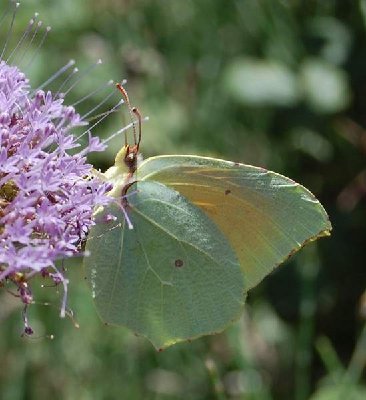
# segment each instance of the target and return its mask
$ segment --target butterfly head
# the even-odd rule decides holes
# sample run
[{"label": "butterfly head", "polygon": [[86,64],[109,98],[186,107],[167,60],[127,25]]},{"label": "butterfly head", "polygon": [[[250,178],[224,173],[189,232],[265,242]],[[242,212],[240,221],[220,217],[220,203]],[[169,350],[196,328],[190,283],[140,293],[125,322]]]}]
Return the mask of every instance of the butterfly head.
[{"label": "butterfly head", "polygon": [[126,167],[128,171],[132,174],[136,171],[138,164],[139,157],[139,153],[138,146],[136,145],[130,146],[132,145],[125,144],[122,148],[117,154],[115,160],[115,165],[117,166],[121,166]]}]

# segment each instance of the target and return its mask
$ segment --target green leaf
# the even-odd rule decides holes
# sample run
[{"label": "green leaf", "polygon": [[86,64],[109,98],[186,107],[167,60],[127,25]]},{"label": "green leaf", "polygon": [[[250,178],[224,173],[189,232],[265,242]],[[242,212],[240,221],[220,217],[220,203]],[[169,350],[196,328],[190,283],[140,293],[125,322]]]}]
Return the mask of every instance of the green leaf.
[{"label": "green leaf", "polygon": [[246,105],[257,106],[291,106],[297,103],[299,96],[298,84],[294,73],[283,64],[274,61],[270,61],[248,58],[242,58],[230,63],[225,72],[224,79],[224,84],[229,94],[238,101]]},{"label": "green leaf", "polygon": [[305,98],[311,108],[318,113],[335,113],[344,110],[350,103],[351,97],[351,93],[347,76],[343,70],[333,65],[317,59],[309,59],[304,62],[301,68],[300,78],[302,83]]},{"label": "green leaf", "polygon": [[265,169],[217,159],[194,156],[160,156],[147,159],[140,167],[138,173],[138,180],[156,180],[178,191],[194,204],[202,209],[210,219],[214,221],[229,241],[240,262],[247,290],[256,285],[277,266],[306,243],[321,236],[329,235],[331,225],[324,209],[317,199],[307,189],[288,178]]},{"label": "green leaf", "polygon": [[127,326],[138,334],[145,336],[159,349],[178,342],[221,331],[231,322],[239,317],[245,300],[244,285],[244,277],[240,269],[239,261],[224,236],[213,222],[198,208],[192,204],[176,191],[156,182],[137,182],[137,193],[130,196],[127,210],[133,225],[133,230],[128,229],[120,207],[114,204],[99,212],[96,218],[103,219],[103,215],[114,214],[118,220],[109,223],[101,222],[91,229],[85,250],[91,254],[84,261],[97,309],[102,319],[108,323]]},{"label": "green leaf", "polygon": [[344,384],[335,384],[331,386],[328,386],[321,388],[314,393],[309,400],[341,400],[345,399],[350,400],[364,400],[366,397],[366,387],[359,385]]}]

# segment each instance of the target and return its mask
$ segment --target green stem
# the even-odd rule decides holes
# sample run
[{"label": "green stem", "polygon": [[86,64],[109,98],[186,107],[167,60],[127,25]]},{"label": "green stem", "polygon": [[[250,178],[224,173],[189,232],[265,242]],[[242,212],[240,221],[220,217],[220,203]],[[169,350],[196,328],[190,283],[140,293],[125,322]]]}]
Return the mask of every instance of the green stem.
[{"label": "green stem", "polygon": [[319,263],[316,245],[313,244],[302,251],[298,258],[298,265],[302,282],[301,289],[300,312],[300,320],[297,343],[297,347],[295,363],[295,400],[304,400],[308,399],[311,391],[311,378],[310,374],[311,368],[313,343],[315,324],[316,296],[315,290],[316,288],[316,280],[318,272]]},{"label": "green stem", "polygon": [[339,378],[343,376],[345,372],[345,368],[339,358],[337,353],[328,337],[322,336],[316,340],[316,348],[321,359],[327,370],[329,376],[331,376],[335,384],[339,383]]},{"label": "green stem", "polygon": [[366,364],[366,323],[362,330],[359,338],[357,342],[346,373],[346,378],[347,382],[355,384],[360,380],[363,370]]},{"label": "green stem", "polygon": [[213,390],[217,400],[227,400],[227,399],[224,392],[224,388],[218,373],[217,367],[215,361],[211,358],[207,358],[205,361],[205,365],[209,374],[210,379],[213,386]]}]

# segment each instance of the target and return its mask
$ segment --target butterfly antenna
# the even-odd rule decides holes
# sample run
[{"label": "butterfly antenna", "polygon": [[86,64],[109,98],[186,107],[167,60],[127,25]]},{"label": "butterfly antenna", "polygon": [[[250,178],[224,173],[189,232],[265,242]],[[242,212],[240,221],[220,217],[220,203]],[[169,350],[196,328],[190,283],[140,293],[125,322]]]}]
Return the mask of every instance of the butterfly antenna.
[{"label": "butterfly antenna", "polygon": [[[135,124],[133,118],[133,109],[131,106],[127,92],[120,83],[117,83],[116,85],[117,89],[121,92],[128,107],[131,120],[132,124],[134,140],[134,144],[136,145],[137,144],[137,140]],[[125,145],[127,145],[127,133],[125,133]]]},{"label": "butterfly antenna", "polygon": [[141,143],[142,131],[142,116],[138,108],[134,107],[133,106],[132,111],[137,117],[138,121],[138,140],[136,144],[137,150],[139,149],[140,141]]}]

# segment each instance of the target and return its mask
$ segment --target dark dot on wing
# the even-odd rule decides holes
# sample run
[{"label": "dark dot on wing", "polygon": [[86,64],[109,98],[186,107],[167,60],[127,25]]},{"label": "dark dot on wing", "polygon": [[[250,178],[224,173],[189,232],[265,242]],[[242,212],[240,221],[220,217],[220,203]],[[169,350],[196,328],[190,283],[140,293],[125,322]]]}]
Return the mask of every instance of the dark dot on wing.
[{"label": "dark dot on wing", "polygon": [[225,195],[227,195],[231,193],[231,190],[227,189],[226,191],[225,189]]},{"label": "dark dot on wing", "polygon": [[178,268],[182,267],[184,263],[183,264],[183,260],[179,259],[175,260],[175,267],[179,267]]},{"label": "dark dot on wing", "polygon": [[234,166],[240,166],[240,163],[238,162],[234,162]]}]

